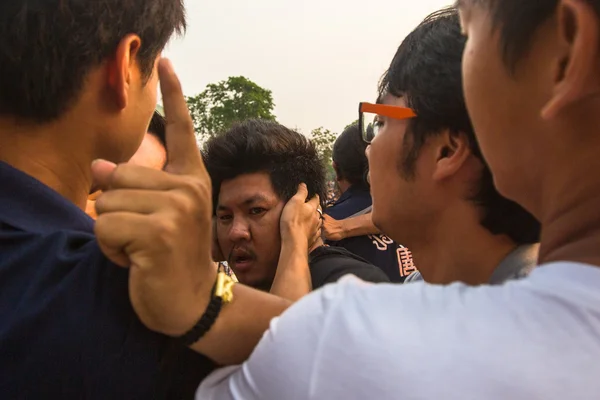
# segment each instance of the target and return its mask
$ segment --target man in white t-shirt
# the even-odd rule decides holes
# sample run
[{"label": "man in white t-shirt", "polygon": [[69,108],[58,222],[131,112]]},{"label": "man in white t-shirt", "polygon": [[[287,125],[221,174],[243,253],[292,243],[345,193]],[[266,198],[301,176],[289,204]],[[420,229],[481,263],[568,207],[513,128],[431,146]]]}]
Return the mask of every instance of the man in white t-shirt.
[{"label": "man in white t-shirt", "polygon": [[[408,285],[370,285],[352,278],[307,295],[276,318],[244,364],[217,371],[204,381],[197,392],[197,399],[440,399],[551,400],[600,398],[600,215],[596,210],[600,201],[600,137],[597,133],[600,118],[600,0],[464,0],[460,2],[463,31],[468,37],[463,64],[465,97],[480,144],[500,193],[522,205],[542,222],[541,264],[528,278],[496,286],[468,287],[462,284],[435,286],[419,283]],[[197,152],[190,150],[193,133],[181,91],[167,63],[161,63],[161,77],[167,115],[171,173],[94,163],[94,178],[110,190],[101,203],[97,236],[104,250],[121,265],[131,265],[129,288],[133,308],[144,324],[155,330],[178,338],[223,365],[243,360],[270,318],[284,310],[288,303],[236,284],[232,302],[229,289],[210,267],[208,235],[210,231],[210,187]],[[382,115],[369,155],[371,175],[387,178],[371,182],[375,195],[384,184],[390,197],[407,188],[397,167],[405,138],[397,133],[406,126],[411,110],[403,97],[387,96],[382,100],[394,117]],[[425,147],[415,170],[443,176],[453,170],[453,142],[440,153],[431,151],[436,146]],[[304,201],[297,201],[302,217],[291,219],[299,227],[314,219],[315,209],[303,209]],[[392,216],[382,213],[380,197],[374,195],[373,221]],[[137,185],[144,187],[127,202],[116,201]],[[443,73],[444,65],[440,64],[432,73]],[[291,260],[306,262],[298,253]],[[172,251],[175,243],[185,252]]]},{"label": "man in white t-shirt", "polygon": [[[600,244],[600,188],[597,184],[600,167],[600,135],[596,134],[600,118],[600,0],[542,0],[530,3],[519,0],[464,0],[460,6],[464,33],[469,36],[463,64],[466,99],[483,153],[492,169],[499,191],[523,205],[543,222],[540,266],[526,279],[499,286],[472,288],[457,284],[439,287],[419,283],[398,287],[388,285],[370,286],[351,279],[312,294],[294,305],[273,323],[248,361],[243,366],[222,370],[209,377],[199,389],[197,399],[512,399],[600,399],[600,283]],[[389,165],[396,165],[404,140],[395,132],[408,121],[383,118],[370,152],[371,175],[386,174],[387,181],[372,180],[374,194],[379,181],[391,195],[402,187],[398,174],[390,174]],[[418,170],[444,175],[453,165],[434,153],[417,165]],[[385,217],[375,196],[373,210],[374,222]],[[405,99],[391,96],[384,103],[406,107]]]}]

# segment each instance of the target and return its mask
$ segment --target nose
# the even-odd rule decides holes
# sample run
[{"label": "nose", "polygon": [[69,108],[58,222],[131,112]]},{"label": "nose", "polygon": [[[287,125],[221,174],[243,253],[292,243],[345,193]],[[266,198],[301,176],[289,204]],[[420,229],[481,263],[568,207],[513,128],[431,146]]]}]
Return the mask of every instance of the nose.
[{"label": "nose", "polygon": [[236,243],[242,241],[249,241],[251,236],[249,226],[246,220],[242,218],[234,218],[228,236],[229,240],[233,243]]},{"label": "nose", "polygon": [[365,152],[365,154],[367,158],[368,159],[369,159],[371,146],[370,144],[366,147]]}]

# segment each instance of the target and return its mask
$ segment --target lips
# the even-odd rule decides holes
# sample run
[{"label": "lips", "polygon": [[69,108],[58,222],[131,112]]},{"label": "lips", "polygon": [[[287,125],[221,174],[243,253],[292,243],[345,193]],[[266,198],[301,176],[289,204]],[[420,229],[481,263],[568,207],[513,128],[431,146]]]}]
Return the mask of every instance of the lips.
[{"label": "lips", "polygon": [[232,266],[239,272],[243,272],[249,270],[252,266],[256,257],[250,252],[244,249],[235,249],[231,255],[231,260]]}]

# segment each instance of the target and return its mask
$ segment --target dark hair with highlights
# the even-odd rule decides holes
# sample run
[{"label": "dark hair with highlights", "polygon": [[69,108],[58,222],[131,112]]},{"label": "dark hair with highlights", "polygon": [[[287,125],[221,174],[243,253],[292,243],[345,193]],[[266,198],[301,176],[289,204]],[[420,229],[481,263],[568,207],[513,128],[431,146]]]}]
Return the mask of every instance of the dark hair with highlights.
[{"label": "dark hair with highlights", "polygon": [[462,35],[457,11],[453,6],[439,11],[428,16],[401,44],[388,70],[384,75],[380,83],[379,94],[381,100],[386,94],[405,98],[409,107],[413,108],[418,116],[410,121],[404,140],[400,170],[409,179],[414,178],[416,161],[422,148],[429,138],[446,130],[455,135],[464,134],[468,139],[472,153],[484,163],[484,169],[474,196],[470,199],[483,210],[482,225],[494,234],[506,234],[519,244],[539,242],[540,224],[533,216],[516,203],[501,196],[494,186],[492,175],[480,151],[466,107],[462,86],[462,55],[466,40]]},{"label": "dark hair with highlights", "polygon": [[19,120],[37,123],[51,122],[66,112],[79,97],[86,78],[90,71],[112,56],[121,40],[129,34],[137,34],[141,39],[141,47],[136,58],[146,80],[151,76],[155,60],[175,31],[181,33],[185,28],[185,13],[183,0],[107,0],[97,1],[75,0],[11,0],[0,2],[0,115],[13,117]]},{"label": "dark hair with highlights", "polygon": [[276,122],[264,120],[248,120],[235,125],[228,131],[209,140],[204,147],[203,156],[206,167],[212,181],[213,193],[213,203],[216,210],[221,185],[225,181],[233,179],[244,174],[265,172],[269,174],[275,193],[285,202],[289,201],[297,192],[299,184],[306,183],[310,198],[316,194],[320,196],[322,208],[326,199],[326,176],[324,167],[314,144],[304,136]]}]

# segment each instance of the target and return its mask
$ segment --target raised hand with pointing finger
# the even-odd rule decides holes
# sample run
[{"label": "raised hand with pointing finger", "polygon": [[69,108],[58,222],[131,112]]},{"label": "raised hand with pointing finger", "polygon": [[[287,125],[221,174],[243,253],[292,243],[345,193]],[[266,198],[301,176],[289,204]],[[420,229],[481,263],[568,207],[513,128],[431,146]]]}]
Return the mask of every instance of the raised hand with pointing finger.
[{"label": "raised hand with pointing finger", "polygon": [[98,217],[96,225],[96,234],[101,248],[109,259],[121,266],[130,268],[130,296],[133,307],[145,325],[154,330],[174,336],[185,333],[203,313],[216,272],[211,261],[211,185],[195,141],[193,125],[184,100],[179,82],[168,60],[161,60],[158,68],[167,119],[166,137],[169,161],[165,172],[127,164],[117,166],[103,160],[95,161],[92,167],[95,180],[104,193],[96,202]]},{"label": "raised hand with pointing finger", "polygon": [[[125,164],[117,166],[102,160],[95,161],[92,167],[94,178],[104,193],[96,202],[97,213],[96,234],[100,247],[107,257],[117,264],[130,269],[129,295],[134,309],[143,323],[152,330],[175,337],[189,333],[204,317],[213,292],[217,271],[212,259],[212,201],[211,184],[195,141],[193,126],[179,81],[169,61],[162,59],[158,68],[167,123],[166,136],[168,152],[168,164],[164,172]],[[271,321],[291,304],[283,299],[236,284],[234,302],[222,308],[203,337],[192,347],[221,364],[239,363],[247,358]]]}]

